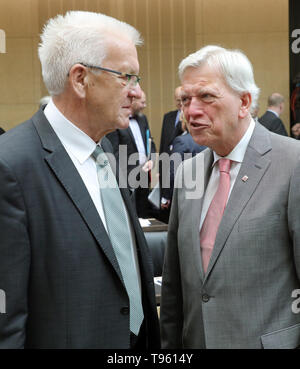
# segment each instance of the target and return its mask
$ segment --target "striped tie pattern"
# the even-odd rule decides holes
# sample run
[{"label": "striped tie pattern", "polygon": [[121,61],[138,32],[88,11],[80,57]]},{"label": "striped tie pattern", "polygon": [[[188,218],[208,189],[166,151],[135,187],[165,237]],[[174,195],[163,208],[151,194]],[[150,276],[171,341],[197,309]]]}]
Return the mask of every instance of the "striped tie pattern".
[{"label": "striped tie pattern", "polygon": [[129,224],[126,214],[125,207],[117,182],[106,155],[101,147],[97,145],[92,155],[96,162],[97,172],[102,202],[109,235],[121,272],[126,290],[129,297],[130,307],[130,330],[137,336],[144,317],[140,291],[138,281],[137,272],[133,258],[133,248]]}]

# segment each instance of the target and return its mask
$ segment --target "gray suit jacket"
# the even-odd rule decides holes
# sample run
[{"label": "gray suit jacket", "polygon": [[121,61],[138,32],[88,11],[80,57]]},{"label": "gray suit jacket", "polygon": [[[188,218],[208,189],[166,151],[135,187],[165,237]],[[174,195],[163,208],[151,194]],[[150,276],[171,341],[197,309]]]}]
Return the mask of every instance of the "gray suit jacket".
[{"label": "gray suit jacket", "polygon": [[[0,138],[0,288],[6,292],[6,314],[0,314],[0,348],[130,348],[129,313],[129,300],[112,246],[98,213],[82,180],[70,158],[45,117],[41,109],[28,121],[11,130]],[[135,215],[127,189],[120,189],[135,232],[142,284],[142,293],[147,339],[146,346],[151,349],[160,348],[159,331],[155,300],[151,259],[142,230]],[[111,150],[111,146],[107,140],[103,139],[103,150]]]},{"label": "gray suit jacket", "polygon": [[[186,199],[187,188],[175,189],[169,225],[168,244],[164,266],[161,305],[161,320],[162,348],[294,348],[300,345],[300,313],[296,314],[292,310],[292,291],[300,288],[300,146],[296,140],[271,133],[257,123],[248,147],[217,233],[215,244],[206,274],[203,273],[200,251],[199,224],[203,198],[196,200]],[[195,158],[199,155],[204,155],[205,189],[209,179],[213,157],[211,149],[207,149],[192,159],[184,162],[176,177],[176,184],[182,175],[182,168],[190,172],[195,165]],[[241,180],[245,175],[249,176],[247,181]]]}]

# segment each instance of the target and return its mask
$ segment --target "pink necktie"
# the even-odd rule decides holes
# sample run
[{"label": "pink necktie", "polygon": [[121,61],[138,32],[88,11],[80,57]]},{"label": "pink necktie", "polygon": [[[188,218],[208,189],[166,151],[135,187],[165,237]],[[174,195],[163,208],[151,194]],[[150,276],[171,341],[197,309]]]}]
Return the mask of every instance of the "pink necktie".
[{"label": "pink necktie", "polygon": [[219,184],[216,192],[209,207],[200,232],[200,243],[201,247],[203,268],[205,273],[207,269],[208,265],[214,245],[217,233],[218,228],[221,221],[222,216],[225,209],[228,196],[230,188],[230,171],[231,163],[230,159],[221,158],[218,162],[220,174],[219,179]]}]

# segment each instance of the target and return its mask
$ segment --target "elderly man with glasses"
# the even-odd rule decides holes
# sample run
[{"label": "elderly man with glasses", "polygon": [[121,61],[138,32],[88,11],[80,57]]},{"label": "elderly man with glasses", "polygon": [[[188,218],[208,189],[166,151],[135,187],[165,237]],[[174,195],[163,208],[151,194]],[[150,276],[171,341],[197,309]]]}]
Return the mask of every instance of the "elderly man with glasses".
[{"label": "elderly man with glasses", "polygon": [[52,98],[46,107],[42,107],[33,117],[1,137],[0,152],[0,225],[1,231],[0,254],[0,288],[6,293],[6,313],[0,315],[0,348],[67,348],[158,349],[160,345],[159,331],[150,254],[132,204],[128,189],[119,187],[120,179],[115,174],[115,165],[110,143],[104,136],[115,129],[128,128],[132,99],[140,96],[139,69],[136,46],[142,43],[139,33],[132,26],[101,14],[76,11],[51,19],[43,30],[39,52],[44,82]]}]

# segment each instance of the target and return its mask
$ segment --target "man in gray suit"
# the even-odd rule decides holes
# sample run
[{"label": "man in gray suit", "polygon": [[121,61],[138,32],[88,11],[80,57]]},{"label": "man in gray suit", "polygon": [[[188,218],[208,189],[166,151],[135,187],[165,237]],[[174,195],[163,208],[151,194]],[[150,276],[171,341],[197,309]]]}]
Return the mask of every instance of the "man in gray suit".
[{"label": "man in gray suit", "polygon": [[[300,287],[300,160],[300,144],[295,140],[272,133],[251,118],[250,107],[257,102],[259,90],[255,84],[250,62],[240,51],[228,50],[215,46],[207,46],[184,59],[178,68],[183,88],[182,102],[185,116],[190,126],[190,132],[196,143],[210,147],[192,159],[184,161],[177,173],[169,226],[168,244],[163,272],[163,280],[161,302],[161,320],[162,348],[297,348],[300,344],[300,313],[292,306]],[[204,194],[197,199],[187,196],[190,187],[187,182],[180,186],[182,176],[197,170],[204,171]],[[203,166],[196,167],[197,160],[203,154]]]},{"label": "man in gray suit", "polygon": [[140,95],[139,78],[139,66],[136,48],[141,42],[139,33],[129,25],[101,14],[77,11],[51,19],[43,30],[39,51],[44,81],[52,97],[51,101],[30,119],[1,137],[0,150],[0,227],[1,231],[0,254],[0,288],[6,294],[6,314],[0,314],[0,348],[111,348],[156,349],[160,347],[159,329],[155,299],[151,258],[127,188],[118,188],[113,170],[112,147],[104,136],[115,129],[128,127],[132,99]]}]

